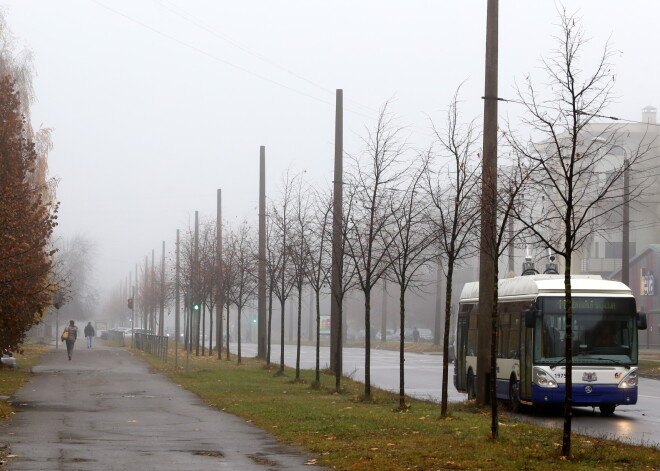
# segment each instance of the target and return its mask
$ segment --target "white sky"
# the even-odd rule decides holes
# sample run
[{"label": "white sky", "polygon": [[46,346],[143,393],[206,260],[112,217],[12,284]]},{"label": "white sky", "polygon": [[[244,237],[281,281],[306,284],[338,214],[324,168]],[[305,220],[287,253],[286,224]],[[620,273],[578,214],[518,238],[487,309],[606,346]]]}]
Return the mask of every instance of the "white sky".
[{"label": "white sky", "polygon": [[[172,251],[176,228],[185,229],[197,209],[204,216],[214,216],[216,188],[223,189],[223,214],[230,220],[256,217],[259,145],[266,145],[268,195],[275,197],[284,170],[307,170],[310,179],[322,183],[332,181],[335,88],[345,89],[345,151],[353,153],[361,149],[358,136],[389,97],[401,124],[409,126],[413,145],[428,146],[428,115],[441,125],[445,110],[458,84],[467,79],[462,93],[464,117],[481,119],[484,72],[486,0],[439,1],[435,0],[231,1],[185,0],[0,0],[18,45],[33,50],[36,75],[34,86],[38,101],[33,107],[33,125],[53,128],[54,149],[49,160],[51,175],[61,179],[57,194],[61,203],[59,235],[83,234],[97,243],[96,276],[102,288],[115,287],[155,248],[158,259],[163,239]],[[568,11],[578,8],[594,52],[610,37],[613,48],[622,52],[613,57],[619,101],[608,110],[610,115],[639,120],[643,106],[660,104],[660,45],[658,39],[659,1],[567,0]],[[500,51],[499,96],[513,98],[513,82],[538,69],[540,57],[556,45],[551,36],[557,32],[557,4],[551,1],[500,0]],[[500,114],[514,119],[522,111],[518,105],[500,104]]]}]

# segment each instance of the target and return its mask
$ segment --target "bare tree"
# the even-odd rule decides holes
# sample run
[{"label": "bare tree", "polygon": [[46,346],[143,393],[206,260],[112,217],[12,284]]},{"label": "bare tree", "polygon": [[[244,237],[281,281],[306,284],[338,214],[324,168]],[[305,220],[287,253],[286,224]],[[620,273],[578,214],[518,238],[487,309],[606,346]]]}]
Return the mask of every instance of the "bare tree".
[{"label": "bare tree", "polygon": [[308,245],[310,237],[310,201],[308,197],[310,190],[303,182],[301,174],[293,179],[294,192],[293,197],[293,220],[291,226],[291,236],[288,247],[292,268],[292,280],[297,293],[297,328],[296,351],[296,368],[295,379],[300,380],[301,323],[302,315],[302,295],[303,287],[307,278],[307,273],[309,269],[309,256]]},{"label": "bare tree", "polygon": [[365,149],[361,155],[353,158],[353,174],[348,186],[348,197],[354,200],[348,222],[347,253],[355,268],[357,284],[364,295],[365,331],[365,397],[371,397],[370,349],[371,345],[371,291],[391,264],[387,251],[395,239],[386,230],[394,218],[390,211],[393,192],[398,186],[402,169],[401,160],[407,149],[407,145],[401,135],[403,130],[396,125],[393,116],[388,113],[388,102],[381,109],[374,130],[367,129],[367,136],[364,140]]},{"label": "bare tree", "polygon": [[307,280],[314,293],[316,320],[316,347],[315,380],[314,385],[318,387],[320,383],[320,303],[321,291],[329,282],[331,266],[328,248],[331,241],[331,220],[333,204],[332,193],[314,192],[314,202],[315,210],[312,218],[310,236],[307,240],[306,247],[308,254],[308,268],[306,272]]},{"label": "bare tree", "polygon": [[[441,153],[450,161],[429,180],[430,196],[434,206],[437,236],[439,251],[447,263],[440,263],[445,276],[445,302],[443,352],[443,368],[441,398],[441,417],[447,416],[447,407],[449,343],[453,278],[455,268],[465,260],[473,256],[476,251],[475,241],[479,216],[479,181],[475,147],[479,137],[473,120],[466,124],[461,124],[458,106],[459,87],[450,104],[447,113],[445,128],[439,129],[433,124],[433,132],[441,148]],[[468,398],[474,398],[474,391],[468,383]]]},{"label": "bare tree", "polygon": [[[207,310],[209,314],[209,355],[212,355],[213,347],[213,314],[216,307],[217,298],[216,291],[218,286],[217,253],[217,225],[215,219],[210,219],[201,222],[200,267],[200,300],[203,306],[202,317],[204,320]],[[205,331],[205,320],[202,324],[203,333],[202,337],[204,337]],[[221,348],[221,339],[218,340],[219,348]],[[202,346],[202,357],[204,354],[204,349]]]},{"label": "bare tree", "polygon": [[233,255],[232,259],[235,278],[235,282],[230,292],[231,299],[237,310],[237,340],[238,344],[237,357],[237,363],[241,364],[241,327],[242,313],[245,306],[252,300],[256,293],[257,285],[257,275],[256,240],[251,234],[255,232],[245,220],[238,229],[229,231],[228,244]]},{"label": "bare tree", "polygon": [[273,285],[273,292],[280,302],[281,315],[280,366],[277,374],[284,374],[285,308],[285,304],[294,287],[289,249],[293,220],[293,178],[287,173],[283,180],[281,192],[281,198],[278,205],[272,204],[271,221],[273,225],[273,248],[280,258],[277,264],[277,271]]},{"label": "bare tree", "polygon": [[434,257],[433,251],[429,249],[436,239],[430,223],[429,211],[431,204],[427,194],[423,190],[424,178],[428,168],[429,159],[427,155],[420,155],[407,176],[407,187],[396,193],[395,198],[391,200],[391,212],[394,217],[389,231],[394,241],[388,248],[392,268],[388,274],[398,285],[399,291],[400,344],[399,349],[399,409],[403,410],[407,408],[405,401],[405,370],[404,365],[406,294],[409,289],[420,285],[423,281],[423,270]]},{"label": "bare tree", "polygon": [[621,182],[624,175],[633,165],[640,164],[649,147],[631,152],[628,159],[615,161],[610,157],[621,136],[616,126],[593,126],[593,119],[603,116],[604,109],[611,102],[614,79],[610,63],[612,52],[606,43],[591,71],[584,70],[580,64],[586,43],[580,18],[561,9],[558,48],[542,62],[553,94],[547,99],[542,99],[528,76],[525,80],[525,87],[517,91],[527,113],[524,123],[531,127],[535,133],[529,141],[522,142],[509,133],[509,140],[516,152],[540,169],[531,178],[529,187],[535,191],[526,193],[526,208],[515,216],[543,246],[548,248],[563,258],[566,314],[565,333],[566,390],[562,450],[562,456],[570,456],[573,388],[573,310],[571,282],[574,255],[591,235],[606,223],[627,198],[635,199],[643,189],[643,179],[626,192]]}]

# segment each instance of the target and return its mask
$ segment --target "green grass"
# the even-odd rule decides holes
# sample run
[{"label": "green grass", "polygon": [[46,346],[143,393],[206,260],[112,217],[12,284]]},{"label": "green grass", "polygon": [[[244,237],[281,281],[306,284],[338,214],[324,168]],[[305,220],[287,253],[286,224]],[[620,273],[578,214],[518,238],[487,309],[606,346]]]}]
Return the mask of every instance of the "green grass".
[{"label": "green grass", "polygon": [[317,464],[344,470],[360,469],[386,471],[413,469],[423,470],[478,469],[511,470],[608,470],[627,469],[656,470],[660,461],[660,450],[646,447],[638,447],[591,437],[573,436],[573,455],[569,461],[560,457],[561,431],[518,422],[508,418],[505,411],[500,417],[500,438],[494,441],[490,436],[490,414],[471,403],[450,404],[450,416],[445,419],[440,418],[438,404],[408,399],[409,409],[404,412],[398,410],[398,396],[378,390],[369,401],[362,397],[363,385],[344,379],[344,389],[339,395],[333,391],[334,378],[323,374],[321,388],[312,388],[313,372],[304,370],[301,383],[294,381],[295,372],[287,368],[285,376],[276,376],[277,366],[267,370],[263,362],[253,359],[244,359],[242,365],[210,357],[190,357],[190,373],[183,372],[184,359],[179,362],[180,368],[175,371],[172,358],[167,365],[142,352],[134,352],[149,361],[154,370],[167,374],[176,382],[196,393],[212,406],[242,417],[278,437],[281,441],[302,447],[312,454]]},{"label": "green grass", "polygon": [[656,360],[646,360],[640,359],[638,363],[639,370],[640,374],[647,375],[651,375],[660,376],[660,361]]},{"label": "green grass", "polygon": [[[33,344],[27,344],[22,347],[22,353],[15,354],[16,360],[16,368],[11,369],[6,367],[0,368],[0,396],[11,396],[27,381],[30,376],[31,368],[39,362],[40,356],[48,350],[48,346]],[[9,418],[15,411],[7,401],[0,399],[0,420]]]}]

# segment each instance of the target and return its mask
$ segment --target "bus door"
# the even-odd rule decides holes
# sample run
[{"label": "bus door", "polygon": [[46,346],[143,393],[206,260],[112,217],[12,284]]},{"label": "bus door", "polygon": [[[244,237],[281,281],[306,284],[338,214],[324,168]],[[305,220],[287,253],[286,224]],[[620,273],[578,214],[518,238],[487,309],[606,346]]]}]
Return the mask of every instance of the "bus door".
[{"label": "bus door", "polygon": [[533,345],[533,333],[534,329],[525,327],[524,318],[520,312],[518,315],[522,317],[520,320],[521,327],[520,352],[520,376],[521,398],[526,399],[530,399],[532,395],[532,371]]},{"label": "bus door", "polygon": [[457,332],[456,344],[457,348],[456,355],[456,364],[455,368],[456,374],[456,382],[455,386],[457,390],[464,391],[467,389],[466,378],[466,364],[467,344],[469,324],[469,314],[473,305],[461,305],[458,313]]}]

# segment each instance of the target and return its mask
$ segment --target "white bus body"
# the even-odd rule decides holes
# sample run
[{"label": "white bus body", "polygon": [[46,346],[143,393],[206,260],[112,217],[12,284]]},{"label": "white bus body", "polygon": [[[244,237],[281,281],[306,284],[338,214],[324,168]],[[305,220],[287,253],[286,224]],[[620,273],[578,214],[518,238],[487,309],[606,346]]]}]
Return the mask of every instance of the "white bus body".
[{"label": "white bus body", "polygon": [[[511,402],[516,409],[519,404],[533,405],[564,403],[566,370],[565,355],[565,300],[563,275],[533,275],[500,280],[498,290],[497,397]],[[604,280],[599,276],[575,276],[571,278],[573,309],[573,405],[578,406],[598,406],[604,414],[611,414],[617,405],[637,403],[638,329],[646,328],[645,315],[637,313],[631,289],[619,282]],[[475,394],[478,300],[479,282],[466,284],[461,294],[457,319],[454,383],[458,391],[467,392],[471,399]]]}]

